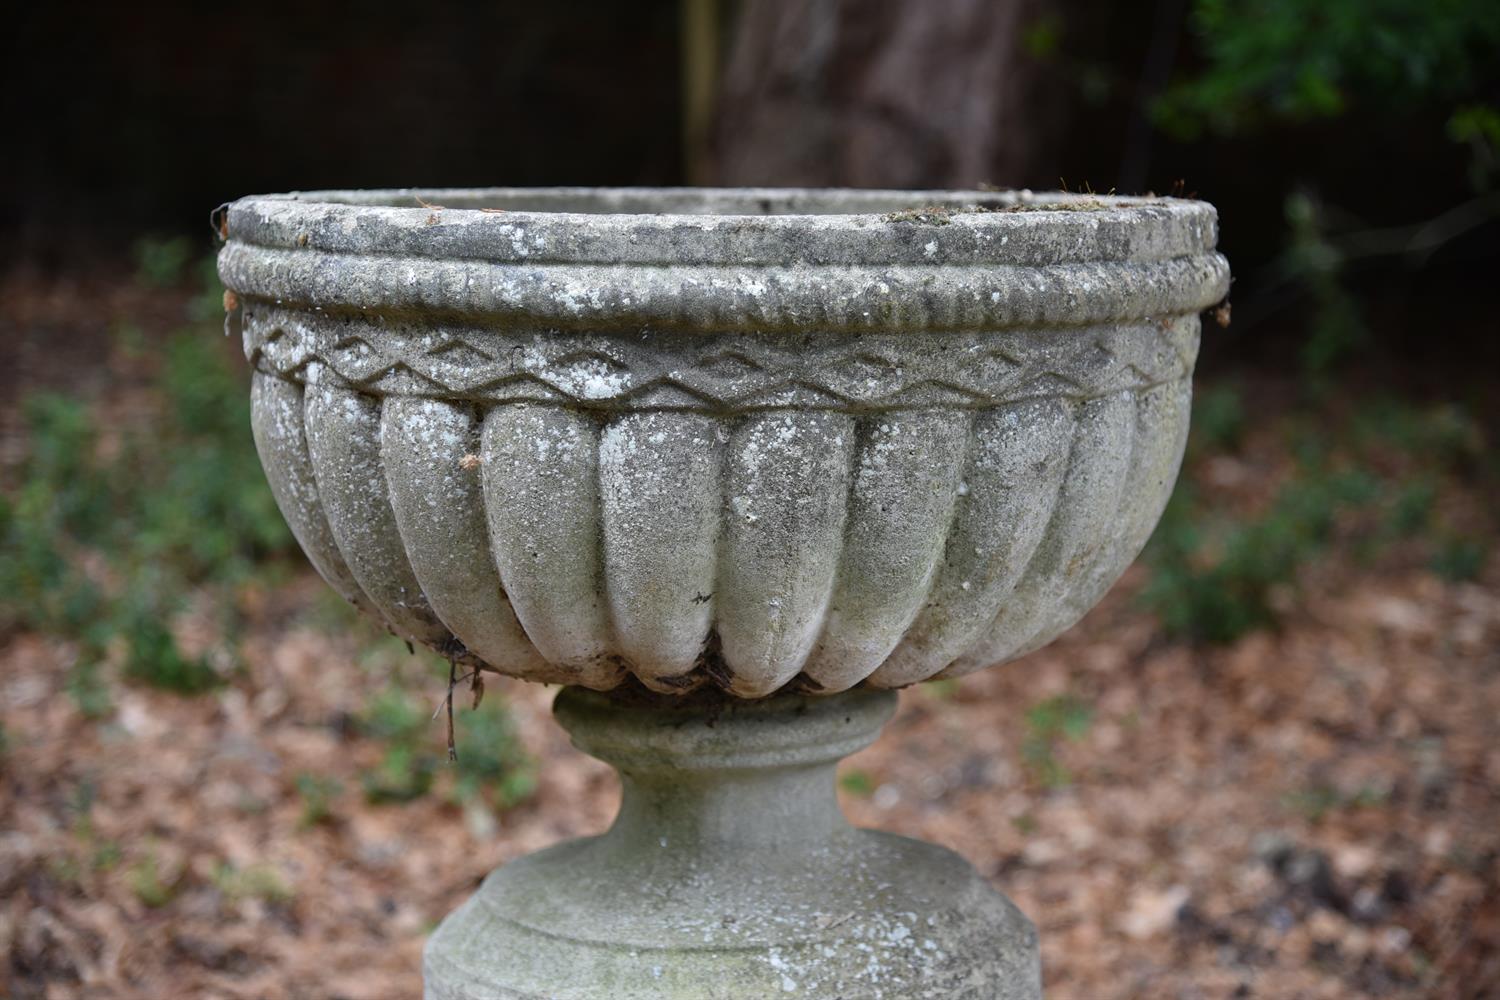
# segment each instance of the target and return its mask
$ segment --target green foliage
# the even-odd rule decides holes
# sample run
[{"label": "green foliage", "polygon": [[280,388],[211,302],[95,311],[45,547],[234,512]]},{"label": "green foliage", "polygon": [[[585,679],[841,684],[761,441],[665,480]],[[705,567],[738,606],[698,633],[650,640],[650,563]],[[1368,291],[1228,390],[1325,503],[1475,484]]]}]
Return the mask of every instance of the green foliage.
[{"label": "green foliage", "polygon": [[477,709],[459,711],[456,715],[456,744],[458,748],[456,794],[461,800],[486,799],[497,809],[509,808],[529,798],[535,792],[536,778],[533,766],[520,744],[512,719],[498,695],[492,695]]},{"label": "green foliage", "polygon": [[1247,417],[1240,391],[1231,385],[1219,385],[1198,393],[1193,404],[1193,432],[1192,443],[1195,449],[1210,452],[1231,452],[1240,448],[1247,425]]},{"label": "green foliage", "polygon": [[951,700],[957,695],[959,687],[958,679],[953,678],[942,678],[923,682],[918,689],[930,698],[939,701]]},{"label": "green foliage", "polygon": [[1150,109],[1157,124],[1170,133],[1188,139],[1206,130],[1223,134],[1244,133],[1273,121],[1307,121],[1335,116],[1363,103],[1375,115],[1435,102],[1456,102],[1472,91],[1500,46],[1500,5],[1470,0],[1330,0],[1314,5],[1295,0],[1194,0],[1191,18],[1202,59],[1202,71],[1171,86]]},{"label": "green foliage", "polygon": [[1500,146],[1500,110],[1483,104],[1470,104],[1458,108],[1450,118],[1447,127],[1450,139],[1463,143],[1481,141],[1491,146]]},{"label": "green foliage", "polygon": [[1063,33],[1062,19],[1054,13],[1046,13],[1037,17],[1025,26],[1022,35],[1022,46],[1029,55],[1041,61],[1048,61],[1057,56],[1061,44]]},{"label": "green foliage", "polygon": [[136,281],[145,287],[158,289],[176,286],[181,282],[195,252],[194,241],[182,236],[167,238],[148,237],[138,240],[133,249],[136,266]]},{"label": "green foliage", "polygon": [[1310,822],[1317,823],[1331,813],[1348,810],[1380,807],[1389,800],[1389,790],[1367,785],[1350,792],[1345,792],[1327,783],[1317,782],[1283,796],[1283,805],[1291,811],[1297,813]]},{"label": "green foliage", "polygon": [[153,598],[157,593],[148,582],[143,589],[146,599],[140,601],[134,593],[125,598],[114,622],[123,646],[125,676],[152,686],[184,695],[200,694],[218,686],[223,680],[205,658],[186,655],[164,623],[164,610]]},{"label": "green foliage", "polygon": [[1475,191],[1484,191],[1490,188],[1493,175],[1500,164],[1500,109],[1486,104],[1466,104],[1455,110],[1447,123],[1448,136],[1453,141],[1469,148],[1470,154],[1468,181]]},{"label": "green foliage", "polygon": [[359,719],[360,730],[368,737],[391,744],[402,744],[420,741],[425,738],[429,716],[405,691],[398,687],[390,686],[380,691],[367,704]]},{"label": "green foliage", "polygon": [[[1179,484],[1144,555],[1152,573],[1140,596],[1170,636],[1226,644],[1255,629],[1275,625],[1280,608],[1294,595],[1302,570],[1326,554],[1338,540],[1337,526],[1346,515],[1360,515],[1364,532],[1355,536],[1358,551],[1370,556],[1399,541],[1424,538],[1434,541],[1433,570],[1454,579],[1471,579],[1481,571],[1487,553],[1481,544],[1452,535],[1435,512],[1439,477],[1474,463],[1484,452],[1483,436],[1476,424],[1455,406],[1420,409],[1381,398],[1362,405],[1343,428],[1332,428],[1322,417],[1291,437],[1290,444],[1298,463],[1265,507],[1252,516],[1233,518],[1202,498],[1189,477]],[[1188,452],[1194,459],[1221,450],[1226,440],[1217,415],[1198,423],[1201,410],[1215,411],[1229,406],[1205,392],[1195,405],[1193,439]],[[1380,457],[1402,456],[1409,469],[1401,475],[1380,472]],[[1336,455],[1327,445],[1334,440],[1344,442]]]},{"label": "green foliage", "polygon": [[1288,276],[1303,283],[1310,295],[1312,304],[1307,337],[1299,354],[1303,373],[1315,379],[1326,374],[1340,362],[1352,355],[1367,341],[1367,330],[1354,297],[1342,284],[1341,275],[1345,261],[1343,252],[1327,237],[1320,204],[1306,192],[1297,192],[1287,198],[1285,208],[1291,243],[1277,266]]},{"label": "green foliage", "polygon": [[188,313],[193,322],[205,328],[222,328],[225,322],[225,289],[218,277],[217,260],[214,255],[204,255],[196,265],[198,290],[189,304]]},{"label": "green foliage", "polygon": [[1087,733],[1092,723],[1092,708],[1086,703],[1072,695],[1061,695],[1037,703],[1026,713],[1026,723],[1029,733],[1039,739],[1054,740],[1060,736],[1075,741],[1081,740]]},{"label": "green foliage", "polygon": [[368,801],[378,804],[411,801],[422,797],[430,790],[437,763],[436,756],[406,744],[387,747],[377,767],[362,772],[361,781]]},{"label": "green foliage", "polygon": [[1428,407],[1418,407],[1390,397],[1377,397],[1363,403],[1351,421],[1352,444],[1364,452],[1391,451],[1420,456],[1436,467],[1466,468],[1478,464],[1486,453],[1484,432],[1478,422],[1461,406],[1451,403]]},{"label": "green foliage", "polygon": [[332,818],[332,803],[342,792],[342,786],[337,780],[307,773],[296,775],[294,786],[298,797],[301,802],[301,811],[298,827],[306,828],[327,822]]},{"label": "green foliage", "polygon": [[159,908],[170,903],[176,894],[179,873],[164,872],[154,851],[149,851],[129,867],[126,873],[127,880],[133,892],[142,903],[151,908]]},{"label": "green foliage", "polygon": [[[1488,78],[1500,56],[1500,4],[1483,0],[1328,0],[1314,5],[1298,0],[1192,0],[1191,25],[1197,41],[1193,71],[1166,88],[1146,109],[1157,126],[1171,136],[1189,141],[1206,133],[1244,138],[1275,125],[1312,123],[1350,115],[1376,126],[1412,113],[1414,121],[1446,121],[1446,137],[1469,150],[1468,181],[1475,192],[1489,191],[1500,159],[1500,110],[1493,105]],[[1300,364],[1314,384],[1365,343],[1369,335],[1357,300],[1342,286],[1342,276],[1350,259],[1387,257],[1418,267],[1434,247],[1412,243],[1425,232],[1419,224],[1404,238],[1394,229],[1354,231],[1364,223],[1334,228],[1313,196],[1296,191],[1285,202],[1289,239],[1274,282],[1298,286],[1311,297],[1310,322]],[[1472,204],[1468,211],[1494,213],[1495,207]],[[1434,129],[1427,141],[1437,144],[1443,137]]]},{"label": "green foliage", "polygon": [[162,478],[138,494],[138,544],[146,558],[171,563],[192,578],[242,579],[259,562],[291,550],[291,537],[269,491],[250,437],[249,395],[242,375],[226,364],[218,343],[199,334],[175,340],[167,346],[161,383],[169,410],[154,448],[168,448],[170,461],[151,463],[143,448],[132,455],[137,465],[158,470]]},{"label": "green foliage", "polygon": [[1291,587],[1299,570],[1326,550],[1338,510],[1371,502],[1375,485],[1360,471],[1296,476],[1282,487],[1268,509],[1260,516],[1226,525],[1209,526],[1199,519],[1191,488],[1180,488],[1167,507],[1149,553],[1152,575],[1141,597],[1146,606],[1157,613],[1167,633],[1217,643],[1230,642],[1247,632],[1273,623],[1276,617],[1273,598],[1279,589]]},{"label": "green foliage", "polygon": [[1481,539],[1451,536],[1440,541],[1432,555],[1430,565],[1434,572],[1448,580],[1456,582],[1472,581],[1478,578],[1488,558],[1489,546]]},{"label": "green foliage", "polygon": [[0,499],[0,589],[11,601],[0,607],[0,630],[21,625],[74,632],[87,630],[99,614],[102,597],[92,580],[82,574],[68,557],[71,548],[70,529],[77,527],[92,532],[107,521],[108,501],[95,486],[85,458],[95,447],[95,432],[86,410],[76,402],[51,395],[28,399],[22,409],[31,448],[16,491]]},{"label": "green foliage", "polygon": [[240,869],[224,861],[215,867],[210,879],[221,894],[231,901],[256,899],[271,903],[284,903],[290,901],[294,894],[292,888],[274,868],[260,864],[253,865]]},{"label": "green foliage", "polygon": [[[194,269],[188,241],[143,241],[136,250],[140,282],[151,287],[178,285],[196,276],[201,289],[191,306],[196,326],[154,344],[132,327],[121,327],[117,356],[156,363],[146,396],[160,405],[120,426],[78,399],[38,393],[23,402],[27,450],[15,481],[0,486],[0,633],[27,629],[70,640],[72,660],[64,686],[80,711],[90,718],[109,714],[113,676],[185,695],[199,694],[221,685],[237,660],[240,592],[260,585],[296,548],[270,493],[250,436],[249,389],[218,331],[222,291],[210,259]],[[406,801],[429,793],[444,769],[441,726],[430,718],[430,708],[389,682],[369,703],[359,722],[366,735],[384,744],[381,760],[361,776],[365,794],[375,801]],[[443,786],[458,800],[505,808],[531,795],[536,779],[501,699],[493,695],[479,709],[456,712],[458,763]],[[340,787],[304,774],[296,779],[304,826],[324,822]],[[126,875],[147,905],[163,905],[173,891],[148,855]],[[410,659],[403,642],[372,642],[361,660],[369,672],[395,678]],[[185,611],[216,626],[209,648],[187,650],[179,640]],[[230,894],[264,895],[249,871],[224,875]],[[347,608],[333,598],[341,628],[351,622]]]},{"label": "green foliage", "polygon": [[97,872],[108,872],[117,867],[124,855],[123,849],[117,841],[109,840],[104,840],[95,845],[90,861],[90,867]]},{"label": "green foliage", "polygon": [[1026,732],[1022,745],[1022,755],[1035,781],[1046,787],[1053,788],[1066,786],[1073,781],[1071,773],[1057,758],[1055,752],[1057,743],[1064,738],[1075,742],[1084,739],[1092,724],[1094,712],[1089,705],[1073,695],[1060,695],[1037,703],[1030,708],[1025,716]]},{"label": "green foliage", "polygon": [[[361,778],[366,796],[371,802],[403,802],[427,795],[444,762],[439,726],[428,708],[399,687],[387,686],[371,698],[359,720],[362,733],[386,745],[378,765],[365,771]],[[491,694],[477,709],[455,708],[455,744],[458,750],[451,795],[458,801],[484,801],[496,809],[506,809],[528,798],[535,789],[534,767],[519,743],[512,720],[501,699]]]},{"label": "green foliage", "polygon": [[838,780],[839,788],[850,795],[863,798],[872,795],[876,787],[874,779],[867,772],[856,769],[849,769],[840,774]]},{"label": "green foliage", "polygon": [[1391,503],[1388,521],[1388,536],[1393,538],[1408,537],[1426,530],[1432,519],[1437,487],[1431,479],[1421,478],[1399,487]]},{"label": "green foliage", "polygon": [[362,773],[361,779],[367,799],[376,803],[409,801],[425,795],[430,788],[438,762],[434,754],[426,749],[428,716],[407,693],[396,687],[386,687],[371,700],[359,720],[361,730],[369,737],[388,744],[377,766]]},{"label": "green foliage", "polygon": [[[152,388],[163,407],[124,426],[109,426],[79,399],[41,393],[23,401],[28,449],[15,484],[0,492],[0,570],[0,630],[31,629],[74,640],[78,654],[67,685],[82,710],[93,716],[109,711],[99,664],[119,660],[128,678],[186,694],[208,690],[222,679],[206,656],[185,654],[171,628],[191,592],[207,590],[224,610],[222,645],[232,651],[236,623],[233,590],[294,548],[262,475],[249,432],[248,394],[243,376],[213,331],[188,330],[165,342]],[[139,254],[144,281],[165,280],[179,254],[165,245],[143,244]]]}]

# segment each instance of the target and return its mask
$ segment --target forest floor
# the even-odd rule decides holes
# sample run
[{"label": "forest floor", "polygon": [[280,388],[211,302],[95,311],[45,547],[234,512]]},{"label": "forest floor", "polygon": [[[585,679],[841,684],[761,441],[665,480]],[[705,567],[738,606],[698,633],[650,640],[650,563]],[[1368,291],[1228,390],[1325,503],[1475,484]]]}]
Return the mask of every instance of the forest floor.
[{"label": "forest floor", "polygon": [[[1441,574],[1418,547],[1399,541],[1374,557],[1340,544],[1319,550],[1274,597],[1275,619],[1213,645],[1169,636],[1142,600],[1153,569],[1140,563],[1082,623],[1051,646],[1003,668],[909,690],[881,740],[842,765],[839,797],[853,822],[934,841],[960,852],[1037,922],[1049,998],[1476,998],[1500,995],[1500,564],[1494,548],[1470,573]],[[452,772],[443,761],[444,723],[427,719],[444,694],[446,668],[355,622],[309,570],[296,566],[239,586],[235,661],[218,684],[196,695],[169,693],[107,669],[85,676],[100,697],[79,696],[77,641],[25,627],[0,632],[0,995],[18,998],[306,997],[375,1000],[420,995],[420,952],[427,933],[497,865],[562,839],[603,830],[619,799],[610,769],[574,751],[548,715],[554,689],[499,679],[489,682],[487,728],[461,728],[459,747],[511,755],[485,772]],[[1218,506],[1251,505],[1288,467],[1283,440],[1257,425],[1231,453],[1196,458],[1191,478]],[[173,626],[187,647],[217,619],[192,601]],[[1462,512],[1486,501],[1439,479],[1434,503]],[[14,412],[0,415],[3,456],[24,452]],[[75,389],[112,399],[107,376],[93,367]],[[45,316],[67,316],[61,302],[35,307]]]}]

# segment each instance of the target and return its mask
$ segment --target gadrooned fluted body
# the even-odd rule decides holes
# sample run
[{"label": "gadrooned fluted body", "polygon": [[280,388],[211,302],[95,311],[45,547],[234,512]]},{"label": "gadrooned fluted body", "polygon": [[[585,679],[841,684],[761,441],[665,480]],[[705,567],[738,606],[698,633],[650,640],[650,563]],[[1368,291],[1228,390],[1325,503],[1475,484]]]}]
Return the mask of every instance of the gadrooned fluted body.
[{"label": "gadrooned fluted body", "polygon": [[737,696],[901,686],[1003,662],[1046,643],[1088,611],[1140,550],[1167,500],[1182,453],[1201,310],[1223,298],[1229,284],[1211,205],[1190,201],[975,192],[550,190],[319,193],[242,199],[229,207],[220,269],[254,374],[254,432],[279,504],[311,560],[336,589],[401,635],[509,675],[607,690],[633,676],[660,693],[714,684]]}]

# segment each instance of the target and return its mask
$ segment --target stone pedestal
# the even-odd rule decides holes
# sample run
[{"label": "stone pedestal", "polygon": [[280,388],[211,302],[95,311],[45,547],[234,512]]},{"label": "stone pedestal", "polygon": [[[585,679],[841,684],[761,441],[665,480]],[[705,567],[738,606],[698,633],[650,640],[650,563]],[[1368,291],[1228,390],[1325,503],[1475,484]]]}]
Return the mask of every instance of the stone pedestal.
[{"label": "stone pedestal", "polygon": [[709,692],[684,698],[564,689],[554,711],[580,749],[613,765],[621,775],[624,801],[608,833],[555,846],[504,866],[439,927],[426,948],[424,968],[427,1000],[492,1000],[496,998],[757,1000],[782,995],[828,998],[976,998],[1010,1000],[1041,997],[1036,933],[1028,919],[956,854],[933,845],[848,825],[835,801],[835,763],[873,740],[895,707],[895,693],[864,690],[817,698],[786,694],[760,701],[737,701]]}]

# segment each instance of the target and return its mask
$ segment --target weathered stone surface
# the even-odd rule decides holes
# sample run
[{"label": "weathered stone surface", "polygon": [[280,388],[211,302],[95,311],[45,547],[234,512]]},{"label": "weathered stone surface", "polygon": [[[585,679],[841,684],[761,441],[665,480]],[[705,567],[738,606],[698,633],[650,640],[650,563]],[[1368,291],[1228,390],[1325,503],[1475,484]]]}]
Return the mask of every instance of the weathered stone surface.
[{"label": "weathered stone surface", "polygon": [[626,795],[609,833],[558,846],[505,866],[437,930],[424,955],[430,1000],[504,998],[745,1000],[770,996],[1033,999],[1040,995],[1035,929],[956,855],[922,843],[847,826],[832,794],[835,761],[873,739],[895,700],[889,689],[1004,662],[1048,642],[1094,604],[1144,545],[1173,486],[1185,439],[1200,312],[1228,292],[1213,208],[1197,201],[972,192],[600,190],[325,192],[244,199],[229,207],[220,267],[254,374],[255,437],[277,500],[314,564],[343,595],[402,635],[466,663],[566,687],[556,709],[578,746],[619,769]]},{"label": "weathered stone surface", "polygon": [[632,675],[654,691],[684,692],[709,683],[742,697],[761,697],[792,683],[810,693],[899,686],[997,664],[1045,643],[1082,615],[1136,556],[1170,492],[1184,438],[1201,309],[1223,297],[1228,281],[1212,208],[1202,202],[973,192],[557,191],[338,192],[243,199],[230,207],[220,269],[239,304],[231,319],[257,372],[256,435],[279,501],[317,566],[339,590],[402,635],[511,675],[608,690]]},{"label": "weathered stone surface", "polygon": [[820,698],[785,694],[754,702],[725,700],[723,695],[619,699],[571,687],[560,694],[554,711],[580,748],[620,770],[625,792],[620,815],[608,833],[551,848],[504,866],[433,934],[425,951],[424,976],[428,1000],[646,1000],[760,1000],[775,996],[904,1000],[1035,1000],[1041,995],[1035,930],[1026,918],[954,853],[916,841],[848,826],[833,795],[836,761],[874,739],[896,702],[889,692],[861,691]]}]

